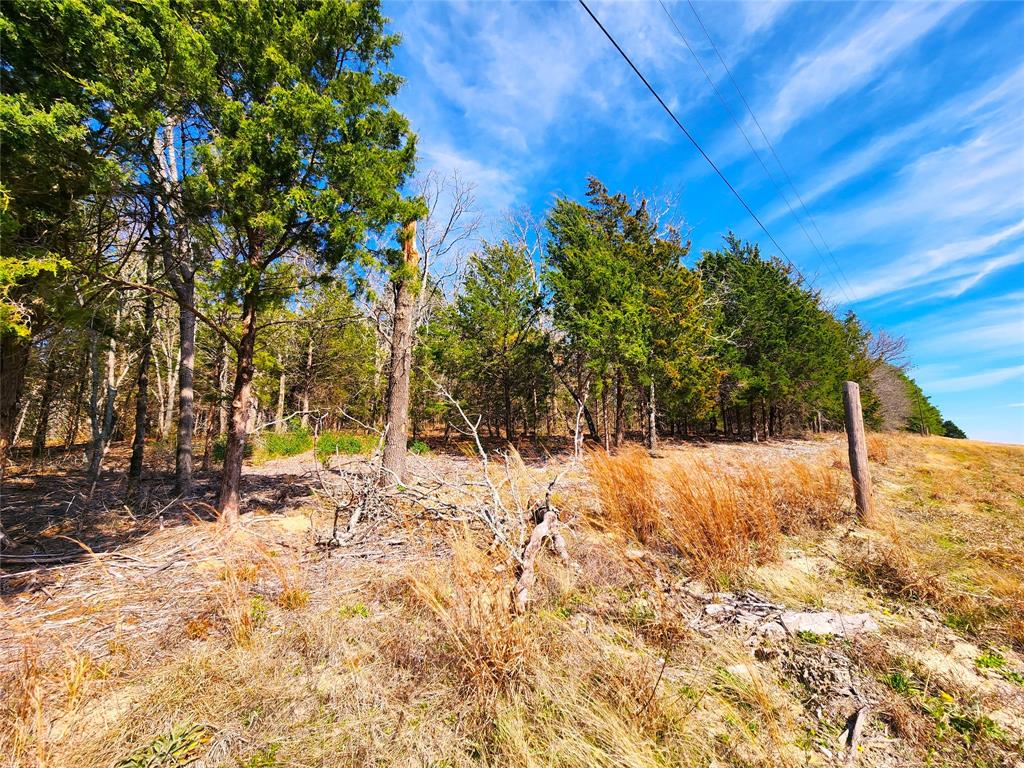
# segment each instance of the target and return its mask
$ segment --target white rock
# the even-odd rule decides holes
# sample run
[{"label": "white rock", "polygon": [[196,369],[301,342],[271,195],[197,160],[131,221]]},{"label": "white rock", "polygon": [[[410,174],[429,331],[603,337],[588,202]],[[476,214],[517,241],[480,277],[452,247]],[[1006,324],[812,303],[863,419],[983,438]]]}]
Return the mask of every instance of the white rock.
[{"label": "white rock", "polygon": [[812,632],[819,635],[826,635],[849,636],[867,632],[877,632],[880,628],[877,622],[868,613],[852,614],[842,614],[830,611],[812,612],[785,611],[780,615],[780,620],[783,626],[789,634],[794,635],[800,632]]},{"label": "white rock", "polygon": [[705,613],[710,616],[732,613],[735,609],[729,605],[718,603],[713,603],[705,606]]}]

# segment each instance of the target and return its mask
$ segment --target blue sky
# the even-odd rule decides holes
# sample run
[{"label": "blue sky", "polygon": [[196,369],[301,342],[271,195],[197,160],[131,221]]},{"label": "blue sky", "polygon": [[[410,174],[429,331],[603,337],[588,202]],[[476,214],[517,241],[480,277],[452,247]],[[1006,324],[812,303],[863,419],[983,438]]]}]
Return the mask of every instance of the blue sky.
[{"label": "blue sky", "polygon": [[[1024,443],[1024,54],[1024,3],[694,3],[699,14],[838,262],[837,268],[806,217],[687,3],[664,2],[817,245],[812,245],[658,3],[592,2],[592,9],[758,214],[789,257],[843,311],[851,307],[871,326],[906,336],[915,366],[911,372],[945,415],[977,439]],[[763,233],[677,129],[577,3],[385,2],[385,11],[404,38],[393,66],[407,81],[397,103],[419,135],[420,170],[456,171],[475,184],[479,205],[496,222],[508,207],[525,205],[541,215],[556,194],[582,195],[587,174],[594,174],[614,190],[678,194],[678,211],[692,229],[694,249],[715,247],[729,228],[773,251]]]}]

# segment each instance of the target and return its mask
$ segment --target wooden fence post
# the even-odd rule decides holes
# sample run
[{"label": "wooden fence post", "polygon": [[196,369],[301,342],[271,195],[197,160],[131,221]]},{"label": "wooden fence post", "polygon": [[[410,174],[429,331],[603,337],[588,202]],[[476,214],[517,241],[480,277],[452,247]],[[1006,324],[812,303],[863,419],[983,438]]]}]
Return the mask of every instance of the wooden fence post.
[{"label": "wooden fence post", "polygon": [[868,461],[866,438],[860,397],[859,386],[856,382],[846,381],[843,386],[843,396],[850,468],[853,482],[857,511],[862,518],[870,516],[872,507],[871,482]]}]

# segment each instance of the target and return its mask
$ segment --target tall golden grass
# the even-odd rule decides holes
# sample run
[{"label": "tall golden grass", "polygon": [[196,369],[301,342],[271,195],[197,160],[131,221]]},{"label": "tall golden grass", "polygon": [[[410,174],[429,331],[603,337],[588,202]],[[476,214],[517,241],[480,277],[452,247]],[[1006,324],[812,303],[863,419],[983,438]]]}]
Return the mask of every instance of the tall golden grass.
[{"label": "tall golden grass", "polygon": [[601,524],[627,533],[642,543],[667,545],[686,557],[694,571],[703,576],[730,576],[776,557],[782,534],[832,525],[849,509],[835,470],[824,464],[812,464],[791,460],[770,467],[749,459],[729,467],[692,458],[674,457],[657,463],[641,448],[629,448],[613,455],[598,450],[588,457],[588,471],[599,501]]}]

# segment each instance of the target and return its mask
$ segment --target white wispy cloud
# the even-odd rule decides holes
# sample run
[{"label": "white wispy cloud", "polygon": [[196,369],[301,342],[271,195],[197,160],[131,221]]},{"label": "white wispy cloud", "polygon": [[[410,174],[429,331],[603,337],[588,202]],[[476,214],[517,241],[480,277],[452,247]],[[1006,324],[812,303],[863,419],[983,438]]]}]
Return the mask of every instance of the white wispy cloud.
[{"label": "white wispy cloud", "polygon": [[908,3],[891,6],[883,15],[871,14],[867,21],[850,30],[845,27],[831,36],[817,49],[799,57],[793,66],[783,77],[771,99],[760,107],[761,123],[771,138],[777,140],[809,115],[822,111],[845,94],[862,89],[882,72],[902,53],[925,37],[959,7],[951,3],[929,5]]},{"label": "white wispy cloud", "polygon": [[854,274],[851,279],[851,298],[855,301],[860,301],[966,275],[974,275],[986,265],[990,271],[1017,261],[1001,263],[997,260],[977,264],[974,260],[1007,241],[1024,234],[1024,219],[996,231],[945,244],[922,251],[916,251],[883,265],[861,276]]},{"label": "white wispy cloud", "polygon": [[[887,163],[899,158],[916,158],[924,151],[923,147],[934,146],[936,141],[953,141],[958,134],[1018,119],[1024,109],[1024,64],[1011,71],[999,73],[965,95],[958,94],[921,117],[886,133],[872,135],[869,141],[853,151],[838,153],[839,160],[821,170],[810,181],[800,183],[802,200],[810,206],[824,196],[869,173],[884,171]],[[765,221],[772,222],[787,214],[789,210],[780,202],[766,213]]]},{"label": "white wispy cloud", "polygon": [[[491,184],[522,186],[559,160],[560,153],[579,154],[583,136],[600,136],[620,156],[641,152],[643,147],[683,141],[674,127],[601,32],[576,3],[509,3],[419,3],[389,7],[396,28],[404,32],[402,55],[415,62],[416,87],[403,90],[400,104],[420,136],[421,167],[436,167],[444,155],[454,151],[461,159],[478,158],[487,171],[476,181],[482,198],[497,200],[509,197],[504,189],[488,190]],[[658,4],[596,2],[591,7],[644,73],[651,79],[682,118],[713,97]],[[784,3],[744,3],[703,8],[709,22],[726,12],[733,33],[719,41],[726,57],[739,57],[784,17],[790,6]],[[675,4],[674,16],[690,28],[691,42],[698,46],[705,40],[685,4]]]},{"label": "white wispy cloud", "polygon": [[1024,250],[1019,250],[1014,252],[982,261],[978,263],[972,262],[964,265],[960,270],[946,272],[946,278],[951,280],[948,286],[924,297],[928,300],[943,298],[958,298],[968,291],[981,283],[987,278],[1003,269],[1019,264],[1024,263]]},{"label": "white wispy cloud", "polygon": [[954,392],[981,389],[1006,382],[1017,378],[1024,377],[1024,364],[994,369],[979,373],[924,382],[930,392]]}]

